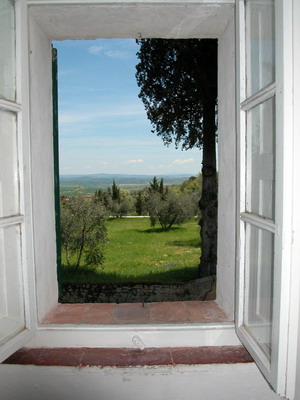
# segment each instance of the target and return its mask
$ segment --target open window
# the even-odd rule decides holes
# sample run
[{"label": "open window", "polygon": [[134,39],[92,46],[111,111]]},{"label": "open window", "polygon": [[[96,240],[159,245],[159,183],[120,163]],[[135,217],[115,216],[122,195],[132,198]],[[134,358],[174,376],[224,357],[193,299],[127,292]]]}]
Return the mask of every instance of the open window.
[{"label": "open window", "polygon": [[284,125],[284,117],[289,105],[283,101],[282,59],[283,49],[283,9],[277,0],[258,1],[257,0],[238,1],[239,46],[238,107],[238,123],[240,169],[240,209],[237,217],[239,228],[238,271],[237,332],[239,337],[251,354],[266,378],[278,393],[285,395],[286,381],[287,355],[286,351],[288,330],[287,325],[287,317],[289,308],[288,271],[289,256],[286,251],[288,238],[291,233],[286,212],[290,206],[290,200],[283,194],[287,188],[285,179],[288,169],[283,172],[289,147],[288,131]]},{"label": "open window", "polygon": [[20,80],[20,58],[16,54],[20,54],[20,38],[16,36],[16,25],[20,24],[21,31],[25,27],[20,20],[20,6],[14,7],[13,1],[5,0],[0,4],[0,34],[1,38],[0,55],[0,135],[1,139],[0,154],[0,285],[0,359],[2,360],[29,340],[32,336],[32,320],[29,313],[29,301],[33,299],[29,292],[29,283],[28,279],[29,273],[28,264],[31,260],[30,249],[26,247],[25,243],[30,244],[30,239],[28,213],[28,198],[23,191],[27,181],[23,174],[23,166],[27,165],[27,159],[24,155],[22,129],[26,120],[28,105],[22,105],[22,84]]}]

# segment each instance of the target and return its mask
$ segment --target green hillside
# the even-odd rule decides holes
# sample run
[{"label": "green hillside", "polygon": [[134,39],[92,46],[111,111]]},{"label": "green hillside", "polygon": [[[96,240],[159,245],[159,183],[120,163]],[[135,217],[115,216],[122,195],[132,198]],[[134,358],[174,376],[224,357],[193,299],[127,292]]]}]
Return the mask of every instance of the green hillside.
[{"label": "green hillside", "polygon": [[[94,194],[97,189],[106,189],[111,186],[114,180],[118,186],[131,192],[135,192],[149,185],[149,182],[153,180],[153,175],[146,175],[100,174],[95,174],[91,175],[60,175],[60,194],[66,196],[72,196],[79,193],[82,194]],[[159,179],[163,178],[165,185],[179,185],[192,175],[183,174],[181,175],[157,175],[158,180]]]}]

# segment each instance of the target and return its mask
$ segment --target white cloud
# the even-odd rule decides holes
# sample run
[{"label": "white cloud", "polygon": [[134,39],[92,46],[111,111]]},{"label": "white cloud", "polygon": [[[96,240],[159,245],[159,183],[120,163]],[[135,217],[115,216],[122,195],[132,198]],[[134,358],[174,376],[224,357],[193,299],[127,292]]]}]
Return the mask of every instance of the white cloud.
[{"label": "white cloud", "polygon": [[172,162],[173,165],[179,165],[191,163],[195,160],[192,158],[188,158],[190,159],[177,159]]},{"label": "white cloud", "polygon": [[105,55],[111,58],[122,59],[127,59],[131,57],[131,54],[129,52],[120,50],[109,50],[104,53]]},{"label": "white cloud", "polygon": [[[140,105],[132,104],[133,105],[126,106],[122,105],[118,106],[115,110],[107,109],[100,110],[94,111],[71,111],[61,112],[59,115],[59,124],[76,124],[82,122],[89,122],[95,120],[99,118],[115,118],[130,117],[143,116],[145,113],[143,109]],[[99,110],[101,107],[99,104]]]},{"label": "white cloud", "polygon": [[142,159],[138,159],[134,160],[129,160],[123,163],[124,164],[135,164],[144,162],[144,160]]},{"label": "white cloud", "polygon": [[108,162],[104,161],[103,161],[98,164],[101,166],[107,166],[108,164]]},{"label": "white cloud", "polygon": [[89,53],[96,55],[100,55],[102,51],[103,49],[104,51],[104,47],[102,46],[97,45],[93,45],[88,48]]},{"label": "white cloud", "polygon": [[88,165],[84,167],[84,170],[87,170],[93,168],[89,165]]},{"label": "white cloud", "polygon": [[115,50],[113,49],[104,51],[108,48],[100,45],[93,45],[88,48],[88,52],[91,54],[98,56],[102,54],[110,58],[121,59],[121,60],[130,58],[131,56],[130,52],[129,52],[125,50]]}]

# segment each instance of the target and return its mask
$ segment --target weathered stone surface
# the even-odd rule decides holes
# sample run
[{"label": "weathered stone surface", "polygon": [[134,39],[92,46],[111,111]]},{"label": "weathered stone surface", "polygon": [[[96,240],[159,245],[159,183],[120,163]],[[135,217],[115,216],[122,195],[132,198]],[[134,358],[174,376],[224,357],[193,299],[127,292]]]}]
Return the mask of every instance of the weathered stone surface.
[{"label": "weathered stone surface", "polygon": [[63,283],[62,294],[59,301],[63,303],[124,303],[147,302],[177,301],[200,300],[205,300],[206,294],[211,290],[213,282],[213,277],[207,277],[183,283],[171,284],[132,284],[112,285],[81,283]]}]

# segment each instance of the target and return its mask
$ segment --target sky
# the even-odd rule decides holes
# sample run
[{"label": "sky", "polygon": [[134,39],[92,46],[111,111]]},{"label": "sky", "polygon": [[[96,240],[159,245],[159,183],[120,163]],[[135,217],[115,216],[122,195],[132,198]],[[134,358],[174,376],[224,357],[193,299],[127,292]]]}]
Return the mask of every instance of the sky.
[{"label": "sky", "polygon": [[175,145],[164,146],[162,139],[151,132],[152,126],[148,119],[142,101],[138,98],[139,90],[135,77],[135,65],[139,62],[136,54],[139,48],[134,39],[100,39],[96,40],[84,40],[52,42],[58,53],[58,90],[60,174],[95,174],[99,173],[122,174],[139,174],[154,175],[183,174],[196,175],[201,169],[201,153],[199,149],[186,150],[175,149]]}]

